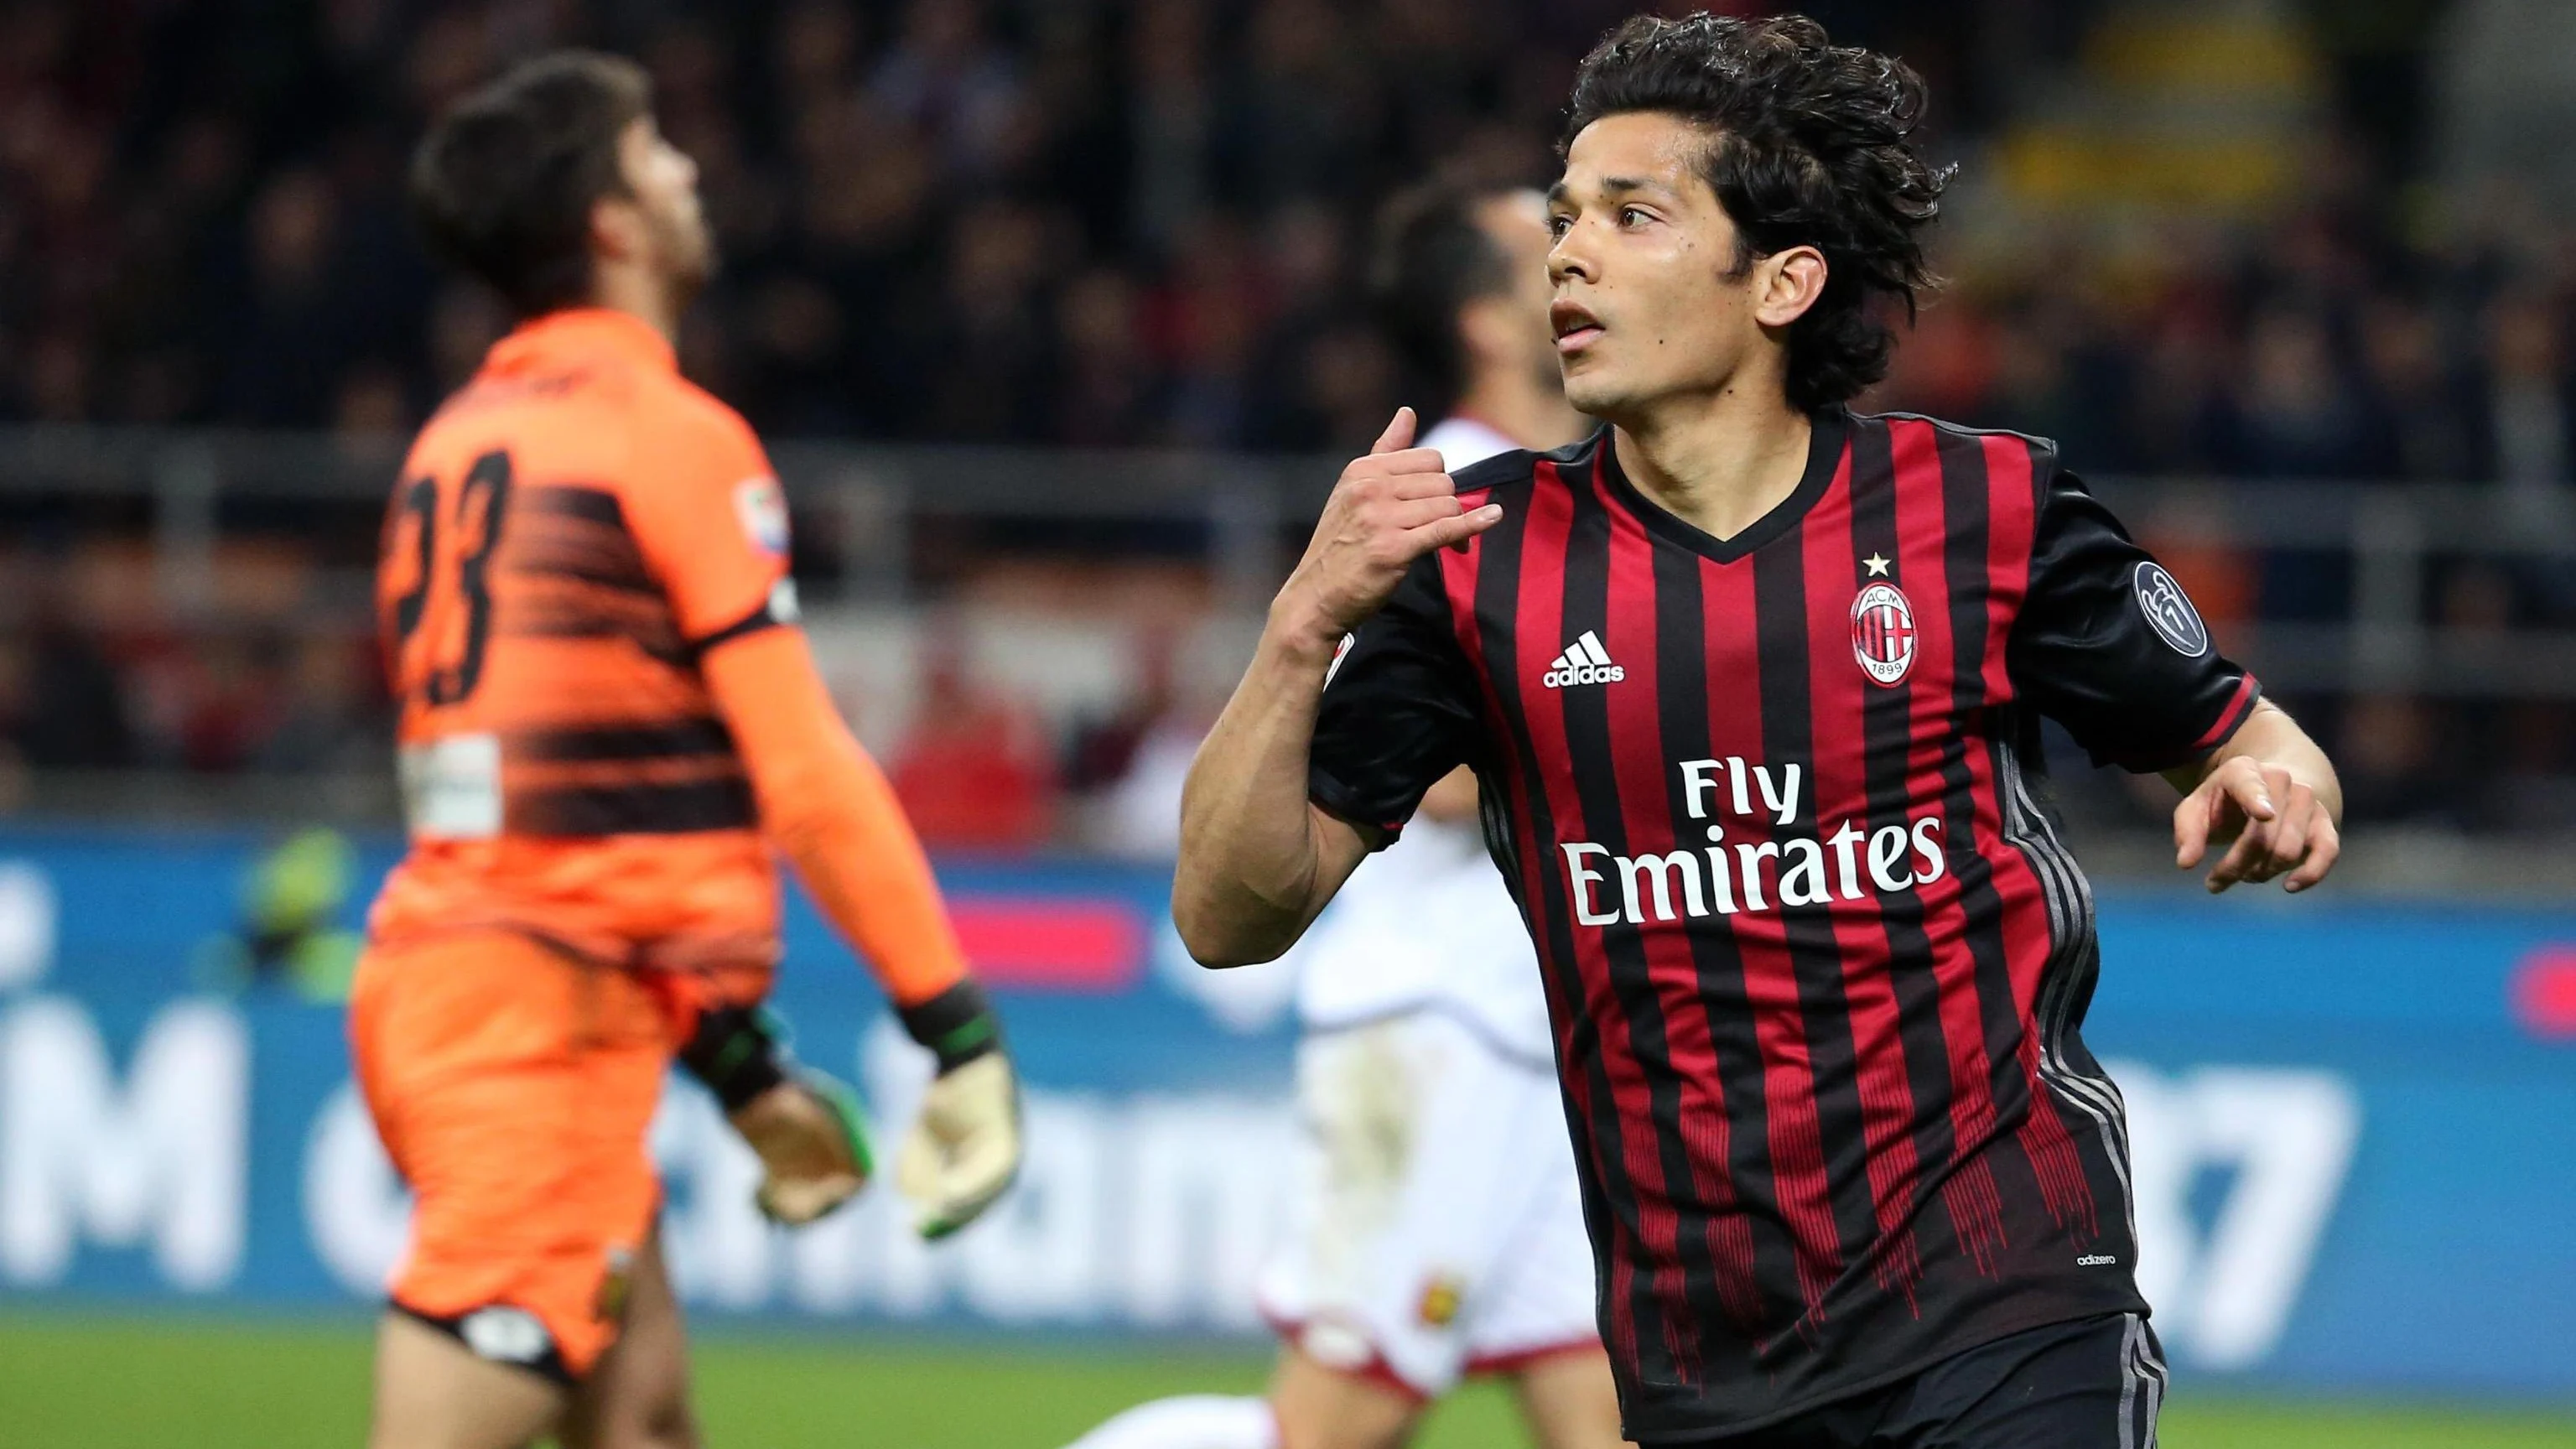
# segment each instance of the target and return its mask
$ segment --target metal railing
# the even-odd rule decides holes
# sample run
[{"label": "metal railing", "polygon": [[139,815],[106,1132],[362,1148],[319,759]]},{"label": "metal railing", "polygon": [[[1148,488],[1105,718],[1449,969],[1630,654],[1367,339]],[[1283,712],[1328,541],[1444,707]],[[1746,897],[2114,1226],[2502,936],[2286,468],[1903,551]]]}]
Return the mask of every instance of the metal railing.
[{"label": "metal railing", "polygon": [[[2450,699],[2576,699],[2576,626],[2446,628],[2436,618],[2431,582],[2446,564],[2471,559],[2524,578],[2560,579],[2559,598],[2576,598],[2576,494],[2540,500],[2484,485],[2286,483],[2204,479],[2112,479],[2096,486],[2132,525],[2184,516],[2194,537],[2250,554],[2286,550],[2338,557],[2350,576],[2350,608],[2331,622],[2251,621],[2231,631],[2230,644],[2279,688],[2314,693],[2397,692]],[[946,521],[1017,529],[994,550],[1030,549],[1048,524],[1079,531],[1086,559],[1178,551],[1207,568],[1222,606],[1256,609],[1284,575],[1342,460],[1333,458],[955,447],[892,447],[788,441],[772,451],[799,519],[802,556],[820,563],[807,591],[820,601],[906,602],[925,597],[916,562],[925,530]],[[148,543],[159,600],[180,617],[205,618],[220,540],[237,529],[335,531],[343,541],[371,534],[401,460],[402,440],[246,432],[25,426],[0,429],[0,507],[32,515],[50,501],[119,500]],[[317,605],[363,628],[366,569],[346,564],[326,576]]]}]

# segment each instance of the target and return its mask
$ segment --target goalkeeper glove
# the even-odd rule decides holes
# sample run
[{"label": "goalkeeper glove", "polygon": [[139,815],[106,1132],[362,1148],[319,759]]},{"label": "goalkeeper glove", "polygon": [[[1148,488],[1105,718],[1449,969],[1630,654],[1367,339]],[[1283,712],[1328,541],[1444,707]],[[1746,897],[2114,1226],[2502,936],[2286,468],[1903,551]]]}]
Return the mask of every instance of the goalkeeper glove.
[{"label": "goalkeeper glove", "polygon": [[734,1007],[704,1013],[679,1060],[715,1094],[730,1122],[761,1159],[765,1175],[753,1198],[764,1215],[785,1226],[799,1226],[816,1221],[853,1198],[874,1170],[855,1096],[845,1085],[796,1062],[784,1043],[775,1018],[763,1010]]},{"label": "goalkeeper glove", "polygon": [[938,1073],[926,1090],[914,1128],[902,1147],[897,1166],[897,1187],[914,1207],[914,1228],[926,1239],[939,1239],[971,1223],[1007,1189],[1017,1173],[1022,1153],[1018,1088],[991,1007],[979,985],[966,979],[929,1001],[898,1011],[907,1033],[938,1056]]}]

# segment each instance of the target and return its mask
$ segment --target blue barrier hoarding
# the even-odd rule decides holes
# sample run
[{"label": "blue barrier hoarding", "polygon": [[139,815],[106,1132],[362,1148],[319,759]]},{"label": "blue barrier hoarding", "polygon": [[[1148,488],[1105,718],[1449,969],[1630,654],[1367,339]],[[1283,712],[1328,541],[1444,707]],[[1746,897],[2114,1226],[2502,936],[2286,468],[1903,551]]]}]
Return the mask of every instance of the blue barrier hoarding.
[{"label": "blue barrier hoarding", "polygon": [[[2576,910],[2431,909],[2313,900],[2212,901],[2180,893],[2105,898],[2105,974],[2087,1033],[2130,1099],[2144,1278],[2169,1347],[2185,1372],[2257,1383],[2576,1395]],[[800,1234],[769,1229],[748,1206],[755,1169],[702,1094],[671,1093],[654,1135],[671,1186],[666,1235],[684,1294],[698,1311],[810,1322],[930,1320],[986,1328],[1255,1333],[1249,1283],[1276,1227],[1290,1152],[1288,982],[1279,970],[1206,973],[1187,961],[1168,928],[1167,874],[1098,864],[949,865],[943,871],[971,951],[997,985],[1028,1082],[1030,1158],[1019,1186],[989,1221],[935,1249],[911,1239],[888,1193]],[[244,833],[148,834],[25,830],[0,834],[0,1293],[19,1302],[188,1301],[286,1307],[366,1302],[399,1250],[406,1205],[349,1085],[339,1009],[276,986],[240,991],[208,985],[213,950],[240,922],[245,879],[268,842]],[[856,1077],[881,1123],[900,1125],[927,1069],[858,970],[799,901],[779,993],[807,1059]],[[359,877],[373,880],[392,848],[362,851]]]}]

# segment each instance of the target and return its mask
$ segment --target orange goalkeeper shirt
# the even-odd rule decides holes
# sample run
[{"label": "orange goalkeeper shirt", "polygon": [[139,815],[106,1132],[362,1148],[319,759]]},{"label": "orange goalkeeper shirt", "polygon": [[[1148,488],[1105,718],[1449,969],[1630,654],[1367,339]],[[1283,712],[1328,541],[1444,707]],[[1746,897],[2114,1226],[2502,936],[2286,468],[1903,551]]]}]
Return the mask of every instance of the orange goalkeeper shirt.
[{"label": "orange goalkeeper shirt", "polygon": [[[829,916],[863,945],[900,1000],[920,1000],[952,984],[964,970],[914,839],[874,770],[832,713],[792,623],[784,501],[760,445],[740,416],[679,376],[669,343],[639,318],[584,308],[537,318],[498,343],[475,378],[443,406],[414,443],[388,517],[378,589],[379,616],[399,710],[399,764],[412,847],[374,906],[370,934],[386,943],[483,926],[517,929],[607,963],[710,974],[739,984],[723,995],[754,995],[776,959],[780,887],[763,820],[804,870]],[[721,647],[732,693],[710,685],[710,651]]]}]

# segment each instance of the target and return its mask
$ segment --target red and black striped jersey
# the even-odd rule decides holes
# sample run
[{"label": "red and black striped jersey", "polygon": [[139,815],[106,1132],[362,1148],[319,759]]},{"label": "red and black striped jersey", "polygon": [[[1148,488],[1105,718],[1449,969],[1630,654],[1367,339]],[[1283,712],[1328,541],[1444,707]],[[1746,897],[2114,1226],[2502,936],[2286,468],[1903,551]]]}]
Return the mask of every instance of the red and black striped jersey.
[{"label": "red and black striped jersey", "polygon": [[1738,1431],[1898,1378],[1989,1339],[2050,1322],[2139,1310],[2121,1101],[2079,1035],[2098,965],[2089,888],[2024,782],[2039,717],[2055,718],[2098,759],[2145,771],[2185,763],[2224,741],[2254,707],[2255,680],[2223,657],[2177,586],[2037,439],[1836,410],[1817,416],[1807,470],[1791,498],[1735,538],[1716,540],[1644,498],[1620,473],[1608,430],[1553,454],[1509,454],[1458,475],[1462,498],[1505,507],[1494,529],[1418,562],[1388,605],[1358,630],[1329,678],[1311,749],[1311,797],[1333,814],[1391,836],[1443,772],[1466,761],[1484,783],[1488,841],[1538,946],[1599,1270],[1603,1319],[1631,1436],[1652,1444]]}]

